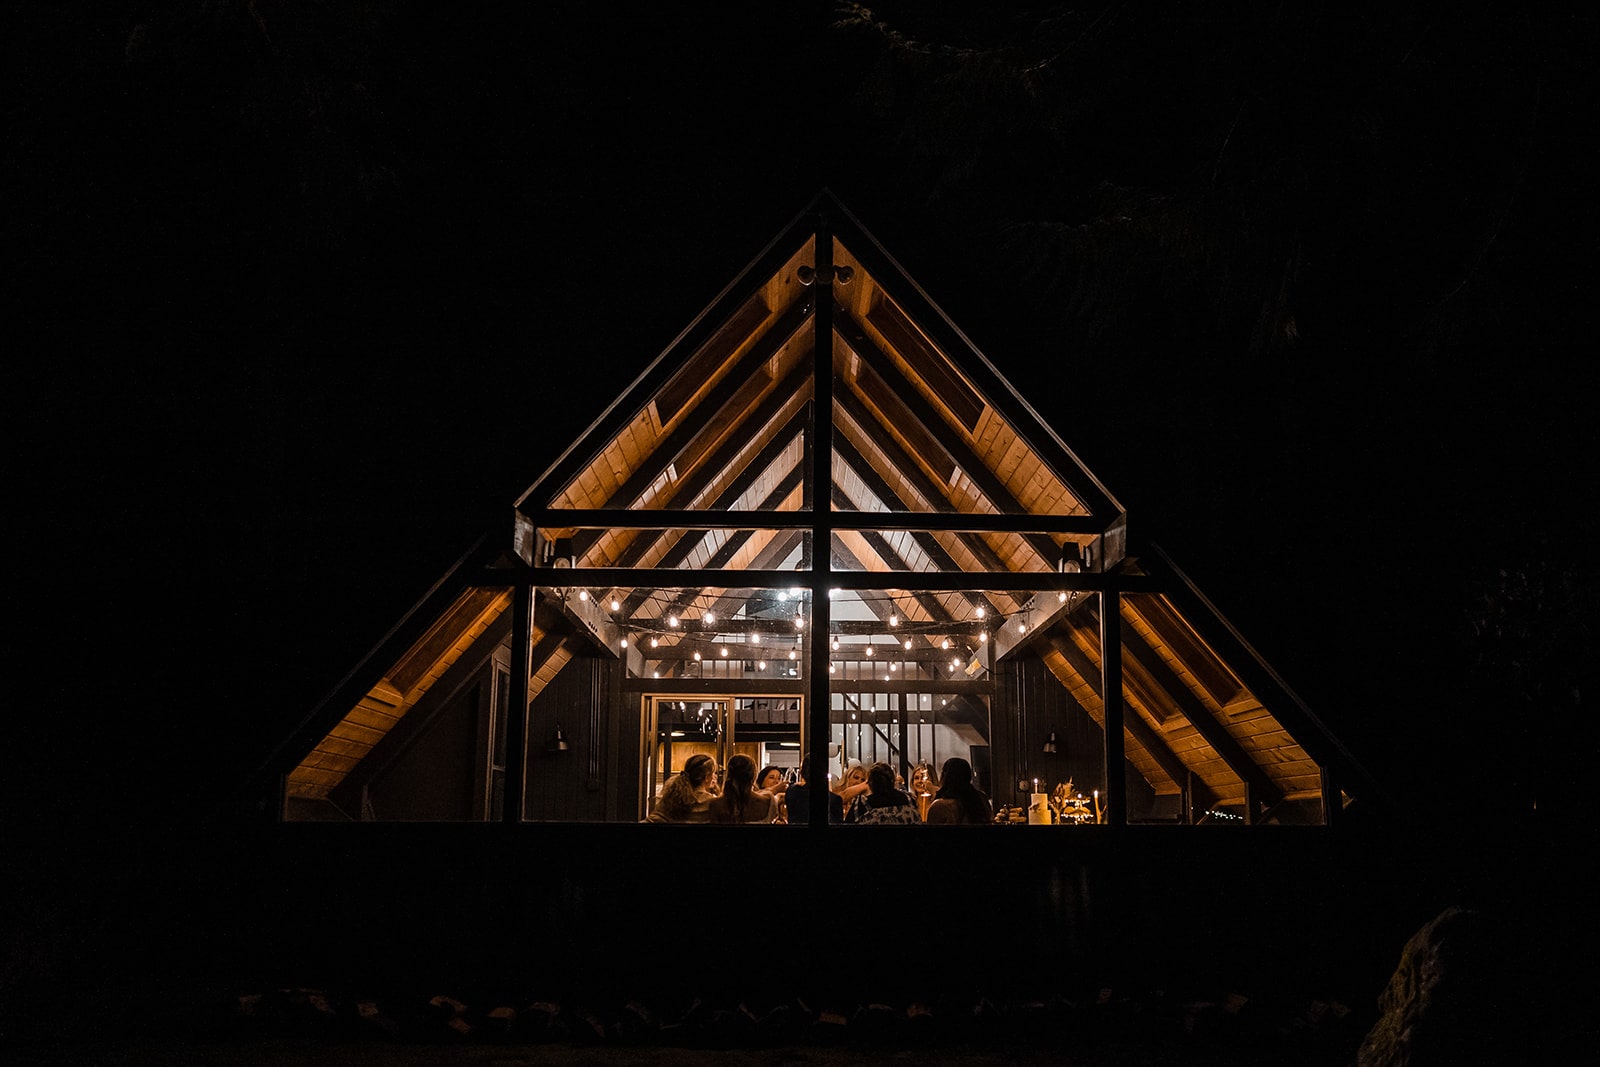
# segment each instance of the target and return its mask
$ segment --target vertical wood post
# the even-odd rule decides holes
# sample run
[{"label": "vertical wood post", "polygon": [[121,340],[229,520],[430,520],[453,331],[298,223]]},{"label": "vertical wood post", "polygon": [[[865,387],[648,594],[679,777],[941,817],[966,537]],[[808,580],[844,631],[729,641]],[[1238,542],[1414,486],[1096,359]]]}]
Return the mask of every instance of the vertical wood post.
[{"label": "vertical wood post", "polygon": [[524,581],[513,587],[511,643],[511,672],[507,711],[506,754],[502,814],[502,823],[521,823],[525,800],[527,753],[527,726],[531,668],[531,626],[533,587]]},{"label": "vertical wood post", "polygon": [[832,480],[832,406],[833,265],[832,238],[826,215],[818,213],[815,241],[814,323],[812,420],[808,442],[812,463],[810,583],[811,616],[808,622],[809,632],[807,729],[811,753],[806,773],[811,797],[809,825],[814,828],[827,826],[829,810],[827,770],[831,696],[829,675],[831,613],[828,595],[831,548],[831,525],[829,514]]},{"label": "vertical wood post", "polygon": [[1116,827],[1125,826],[1127,818],[1123,688],[1122,681],[1120,592],[1112,585],[1102,593],[1100,628],[1106,785],[1107,789],[1107,824]]}]

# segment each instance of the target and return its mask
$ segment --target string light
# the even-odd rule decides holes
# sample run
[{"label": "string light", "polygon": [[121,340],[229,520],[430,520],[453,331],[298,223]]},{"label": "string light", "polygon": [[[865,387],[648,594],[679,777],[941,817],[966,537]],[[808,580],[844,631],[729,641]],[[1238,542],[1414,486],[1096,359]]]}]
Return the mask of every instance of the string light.
[{"label": "string light", "polygon": [[890,627],[896,627],[898,624],[898,615],[895,613],[891,613],[889,617],[888,623]]},{"label": "string light", "polygon": [[765,660],[758,661],[758,669],[763,671],[766,669],[767,665]]},{"label": "string light", "polygon": [[678,617],[674,614],[670,614],[667,620],[669,627],[676,628],[679,624]]},{"label": "string light", "polygon": [[578,596],[580,601],[587,602],[589,598],[586,590],[580,590]]},{"label": "string light", "polygon": [[655,648],[659,647],[659,642],[657,638],[653,637],[650,640],[650,647]]},{"label": "string light", "polygon": [[613,612],[619,611],[621,608],[621,604],[619,598],[613,597],[610,603],[610,607]]},{"label": "string light", "polygon": [[695,651],[693,654],[693,659],[697,662],[701,661],[702,657],[700,651]]},{"label": "string light", "polygon": [[905,650],[910,651],[913,643],[911,639],[907,638],[904,642],[904,646]]},{"label": "string light", "polygon": [[1068,593],[1064,590],[1059,592],[1058,597],[1058,601],[1062,603],[1066,602],[1068,598]]},{"label": "string light", "polygon": [[627,637],[622,638],[620,643],[622,648],[625,649],[629,646],[629,642]]},{"label": "string light", "polygon": [[721,647],[721,656],[725,658],[729,656],[729,649],[726,647]]},{"label": "string light", "polygon": [[716,618],[713,612],[708,610],[703,613],[702,619],[705,624],[715,624]]},{"label": "string light", "polygon": [[976,607],[976,617],[980,619],[984,618],[987,610],[981,605]]},{"label": "string light", "polygon": [[987,639],[987,631],[985,630],[979,632],[979,640],[980,644],[986,643]]}]

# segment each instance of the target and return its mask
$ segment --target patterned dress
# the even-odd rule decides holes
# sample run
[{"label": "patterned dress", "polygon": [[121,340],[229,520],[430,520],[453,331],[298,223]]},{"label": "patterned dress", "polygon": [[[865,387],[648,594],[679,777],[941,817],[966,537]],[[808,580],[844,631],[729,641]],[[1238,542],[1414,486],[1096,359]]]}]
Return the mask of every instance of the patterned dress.
[{"label": "patterned dress", "polygon": [[856,798],[846,815],[845,823],[858,825],[898,825],[919,824],[921,820],[914,802],[909,795],[898,789],[886,795],[862,794]]}]

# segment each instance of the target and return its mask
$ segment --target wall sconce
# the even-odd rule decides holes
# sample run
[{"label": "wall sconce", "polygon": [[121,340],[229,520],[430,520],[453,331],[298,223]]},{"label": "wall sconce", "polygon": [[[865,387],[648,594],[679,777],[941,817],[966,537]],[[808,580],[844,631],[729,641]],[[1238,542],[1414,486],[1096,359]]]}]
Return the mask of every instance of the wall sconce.
[{"label": "wall sconce", "polygon": [[567,752],[570,747],[568,742],[559,723],[555,727],[553,736],[547,747],[547,751],[552,753]]},{"label": "wall sconce", "polygon": [[1047,754],[1053,754],[1057,753],[1058,749],[1056,732],[1052,729],[1043,746],[1043,752]]}]

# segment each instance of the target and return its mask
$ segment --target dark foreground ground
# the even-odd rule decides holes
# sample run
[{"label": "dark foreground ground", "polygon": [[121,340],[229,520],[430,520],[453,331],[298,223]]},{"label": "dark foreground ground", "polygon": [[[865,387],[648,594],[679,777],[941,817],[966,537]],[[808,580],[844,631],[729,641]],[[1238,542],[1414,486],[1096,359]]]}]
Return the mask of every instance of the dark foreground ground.
[{"label": "dark foreground ground", "polygon": [[1238,992],[1200,993],[1145,989],[1121,992],[1107,988],[1068,998],[1001,1003],[960,997],[937,1003],[840,1004],[796,998],[751,1003],[670,998],[659,1003],[590,1004],[485,1000],[475,1005],[444,995],[362,1000],[320,990],[282,989],[230,997],[189,995],[163,998],[161,1003],[106,1005],[85,1001],[77,1021],[65,1013],[10,1046],[20,1062],[47,1064],[526,1064],[766,1062],[775,1064],[902,1063],[925,1065],[953,1063],[1106,1065],[1265,1064],[1341,1065],[1351,1063],[1372,1015],[1336,1001],[1280,992],[1254,997]]},{"label": "dark foreground ground", "polygon": [[[1586,1063],[1600,1047],[1592,1018],[1594,920],[1587,875],[1592,835],[1525,825],[1499,833],[1388,835],[1380,832],[1040,834],[982,828],[945,836],[742,833],[653,834],[638,826],[371,826],[65,838],[11,871],[0,968],[0,1062],[55,1064],[478,1064],[647,1062],[1143,1064],[1348,1065],[1385,1014],[1381,998],[1398,968],[1414,1000],[1446,1005],[1431,1024],[1456,1052],[1423,1063]],[[1438,941],[1443,968],[1404,955],[1409,940],[1445,911],[1464,907],[1480,918]],[[756,893],[747,872],[771,872]]]}]

